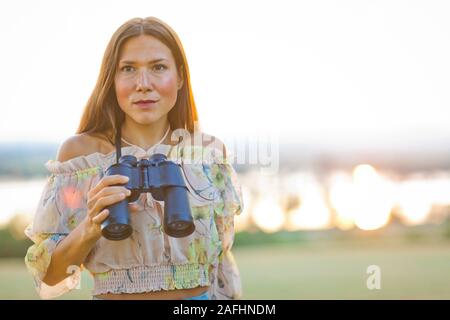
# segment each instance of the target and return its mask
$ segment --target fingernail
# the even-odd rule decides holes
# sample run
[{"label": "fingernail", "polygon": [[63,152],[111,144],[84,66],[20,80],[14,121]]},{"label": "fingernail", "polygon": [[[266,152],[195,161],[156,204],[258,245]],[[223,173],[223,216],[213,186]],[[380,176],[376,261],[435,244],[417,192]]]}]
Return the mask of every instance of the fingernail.
[{"label": "fingernail", "polygon": [[124,177],[124,181],[129,181],[129,177],[125,176]]},{"label": "fingernail", "polygon": [[126,193],[127,193],[128,196],[131,195],[131,191],[127,189]]}]

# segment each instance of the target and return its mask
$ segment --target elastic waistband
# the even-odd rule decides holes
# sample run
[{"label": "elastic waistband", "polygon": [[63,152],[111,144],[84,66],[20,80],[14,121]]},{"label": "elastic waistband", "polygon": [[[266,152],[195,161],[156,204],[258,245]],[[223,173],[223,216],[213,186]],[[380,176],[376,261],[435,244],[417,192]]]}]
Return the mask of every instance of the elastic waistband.
[{"label": "elastic waistband", "polygon": [[210,286],[209,275],[209,265],[195,264],[186,264],[184,265],[169,265],[147,266],[139,266],[126,269],[113,269],[104,273],[94,273],[94,286],[93,295],[97,295],[109,293],[140,293],[153,291],[183,289],[188,289],[200,286]]}]

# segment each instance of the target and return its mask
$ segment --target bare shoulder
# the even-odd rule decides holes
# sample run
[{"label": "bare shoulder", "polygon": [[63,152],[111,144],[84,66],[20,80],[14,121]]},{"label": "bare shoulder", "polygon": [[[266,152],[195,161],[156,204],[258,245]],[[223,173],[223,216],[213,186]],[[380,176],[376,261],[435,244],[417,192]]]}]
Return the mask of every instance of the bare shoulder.
[{"label": "bare shoulder", "polygon": [[100,152],[104,151],[104,147],[101,140],[97,137],[85,133],[81,133],[70,137],[62,143],[58,150],[57,157],[57,161],[63,162],[77,157],[82,156],[88,155],[96,152]]}]

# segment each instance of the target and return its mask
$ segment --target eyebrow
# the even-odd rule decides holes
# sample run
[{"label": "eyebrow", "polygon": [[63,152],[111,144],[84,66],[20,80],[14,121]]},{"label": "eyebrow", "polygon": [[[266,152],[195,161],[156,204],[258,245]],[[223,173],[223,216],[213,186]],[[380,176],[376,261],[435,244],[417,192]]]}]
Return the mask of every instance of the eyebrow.
[{"label": "eyebrow", "polygon": [[[151,64],[165,60],[168,60],[164,58],[158,58],[160,59],[156,59],[148,62],[148,64]],[[130,64],[132,65],[136,63],[137,62],[133,61],[125,60],[126,61],[121,61],[118,63],[126,64]]]}]

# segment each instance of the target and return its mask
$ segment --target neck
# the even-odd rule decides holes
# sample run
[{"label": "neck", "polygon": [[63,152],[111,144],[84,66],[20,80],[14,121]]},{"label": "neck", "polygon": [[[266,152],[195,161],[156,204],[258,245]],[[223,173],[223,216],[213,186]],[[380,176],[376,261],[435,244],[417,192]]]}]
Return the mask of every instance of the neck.
[{"label": "neck", "polygon": [[[127,117],[122,125],[121,135],[123,139],[130,143],[140,147],[146,150],[150,148],[161,140],[167,131],[169,124],[167,117],[164,118],[159,121],[154,123],[150,125],[143,125],[135,122]],[[169,129],[169,133],[166,138],[162,143],[167,143],[170,139],[170,135],[171,131]]]}]

